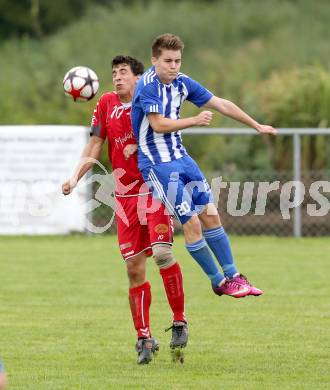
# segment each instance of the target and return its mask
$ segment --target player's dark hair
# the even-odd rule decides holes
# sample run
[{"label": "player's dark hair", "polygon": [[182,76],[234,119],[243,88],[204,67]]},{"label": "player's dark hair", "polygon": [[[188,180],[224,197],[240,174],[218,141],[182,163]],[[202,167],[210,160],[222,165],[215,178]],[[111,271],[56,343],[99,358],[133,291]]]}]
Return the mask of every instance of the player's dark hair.
[{"label": "player's dark hair", "polygon": [[181,39],[177,36],[170,33],[165,33],[155,38],[152,44],[152,56],[158,58],[161,54],[163,49],[167,50],[180,51],[182,52],[184,48],[184,44]]},{"label": "player's dark hair", "polygon": [[142,75],[144,72],[144,65],[140,61],[135,58],[128,56],[119,55],[115,57],[114,57],[112,61],[112,68],[118,65],[122,64],[126,64],[130,67],[132,72],[135,76]]}]

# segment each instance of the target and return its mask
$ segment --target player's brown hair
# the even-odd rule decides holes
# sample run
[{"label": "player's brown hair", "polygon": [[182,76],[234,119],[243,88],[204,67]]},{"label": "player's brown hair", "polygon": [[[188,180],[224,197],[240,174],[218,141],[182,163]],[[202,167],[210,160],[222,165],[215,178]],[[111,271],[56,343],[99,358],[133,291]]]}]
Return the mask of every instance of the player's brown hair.
[{"label": "player's brown hair", "polygon": [[137,59],[130,56],[119,55],[115,57],[114,57],[112,61],[112,68],[118,65],[122,64],[126,64],[130,66],[132,72],[135,76],[142,75],[144,72],[144,67],[143,63],[138,60]]},{"label": "player's brown hair", "polygon": [[161,54],[163,49],[167,50],[171,50],[176,51],[180,50],[182,54],[182,52],[184,48],[184,44],[180,38],[180,37],[170,33],[165,33],[155,38],[152,44],[152,56],[156,58],[158,58]]}]

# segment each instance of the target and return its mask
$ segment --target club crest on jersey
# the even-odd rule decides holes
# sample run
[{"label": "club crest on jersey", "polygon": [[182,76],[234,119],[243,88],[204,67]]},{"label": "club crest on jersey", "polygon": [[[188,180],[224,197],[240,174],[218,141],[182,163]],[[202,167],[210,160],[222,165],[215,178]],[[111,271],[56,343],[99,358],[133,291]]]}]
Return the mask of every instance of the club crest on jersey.
[{"label": "club crest on jersey", "polygon": [[156,225],[154,229],[157,234],[163,234],[167,233],[169,229],[167,225],[165,224],[159,224],[157,225]]}]

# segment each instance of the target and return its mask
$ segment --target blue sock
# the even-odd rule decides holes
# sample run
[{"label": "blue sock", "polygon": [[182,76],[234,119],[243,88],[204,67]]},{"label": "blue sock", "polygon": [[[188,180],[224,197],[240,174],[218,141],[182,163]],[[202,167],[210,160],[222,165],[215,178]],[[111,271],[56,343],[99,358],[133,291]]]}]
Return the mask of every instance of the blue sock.
[{"label": "blue sock", "polygon": [[215,255],[226,277],[232,278],[234,274],[238,272],[234,264],[234,261],[228,237],[223,227],[221,225],[220,227],[207,230],[206,229],[203,233],[207,243]]},{"label": "blue sock", "polygon": [[186,244],[187,249],[191,255],[197,262],[211,281],[213,285],[218,286],[220,282],[224,279],[224,276],[220,273],[218,268],[208,247],[204,238],[192,244]]}]

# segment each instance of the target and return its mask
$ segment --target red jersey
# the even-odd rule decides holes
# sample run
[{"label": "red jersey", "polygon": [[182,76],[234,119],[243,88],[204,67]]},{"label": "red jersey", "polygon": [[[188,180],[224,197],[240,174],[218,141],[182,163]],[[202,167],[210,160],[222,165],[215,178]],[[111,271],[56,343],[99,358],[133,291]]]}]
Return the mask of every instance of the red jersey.
[{"label": "red jersey", "polygon": [[[132,154],[127,160],[123,152],[125,147],[130,144],[136,144],[135,138],[133,132],[131,122],[131,103],[126,104],[121,102],[116,92],[110,92],[101,96],[94,110],[91,127],[91,135],[95,135],[103,139],[107,138],[108,144],[108,155],[114,171],[118,168],[124,169],[125,173],[116,179],[116,194],[131,195],[138,194],[141,186],[144,182],[142,175],[138,168],[137,157],[137,153]],[[130,189],[124,188],[136,181],[138,182]],[[120,184],[126,186],[122,189]]]}]

